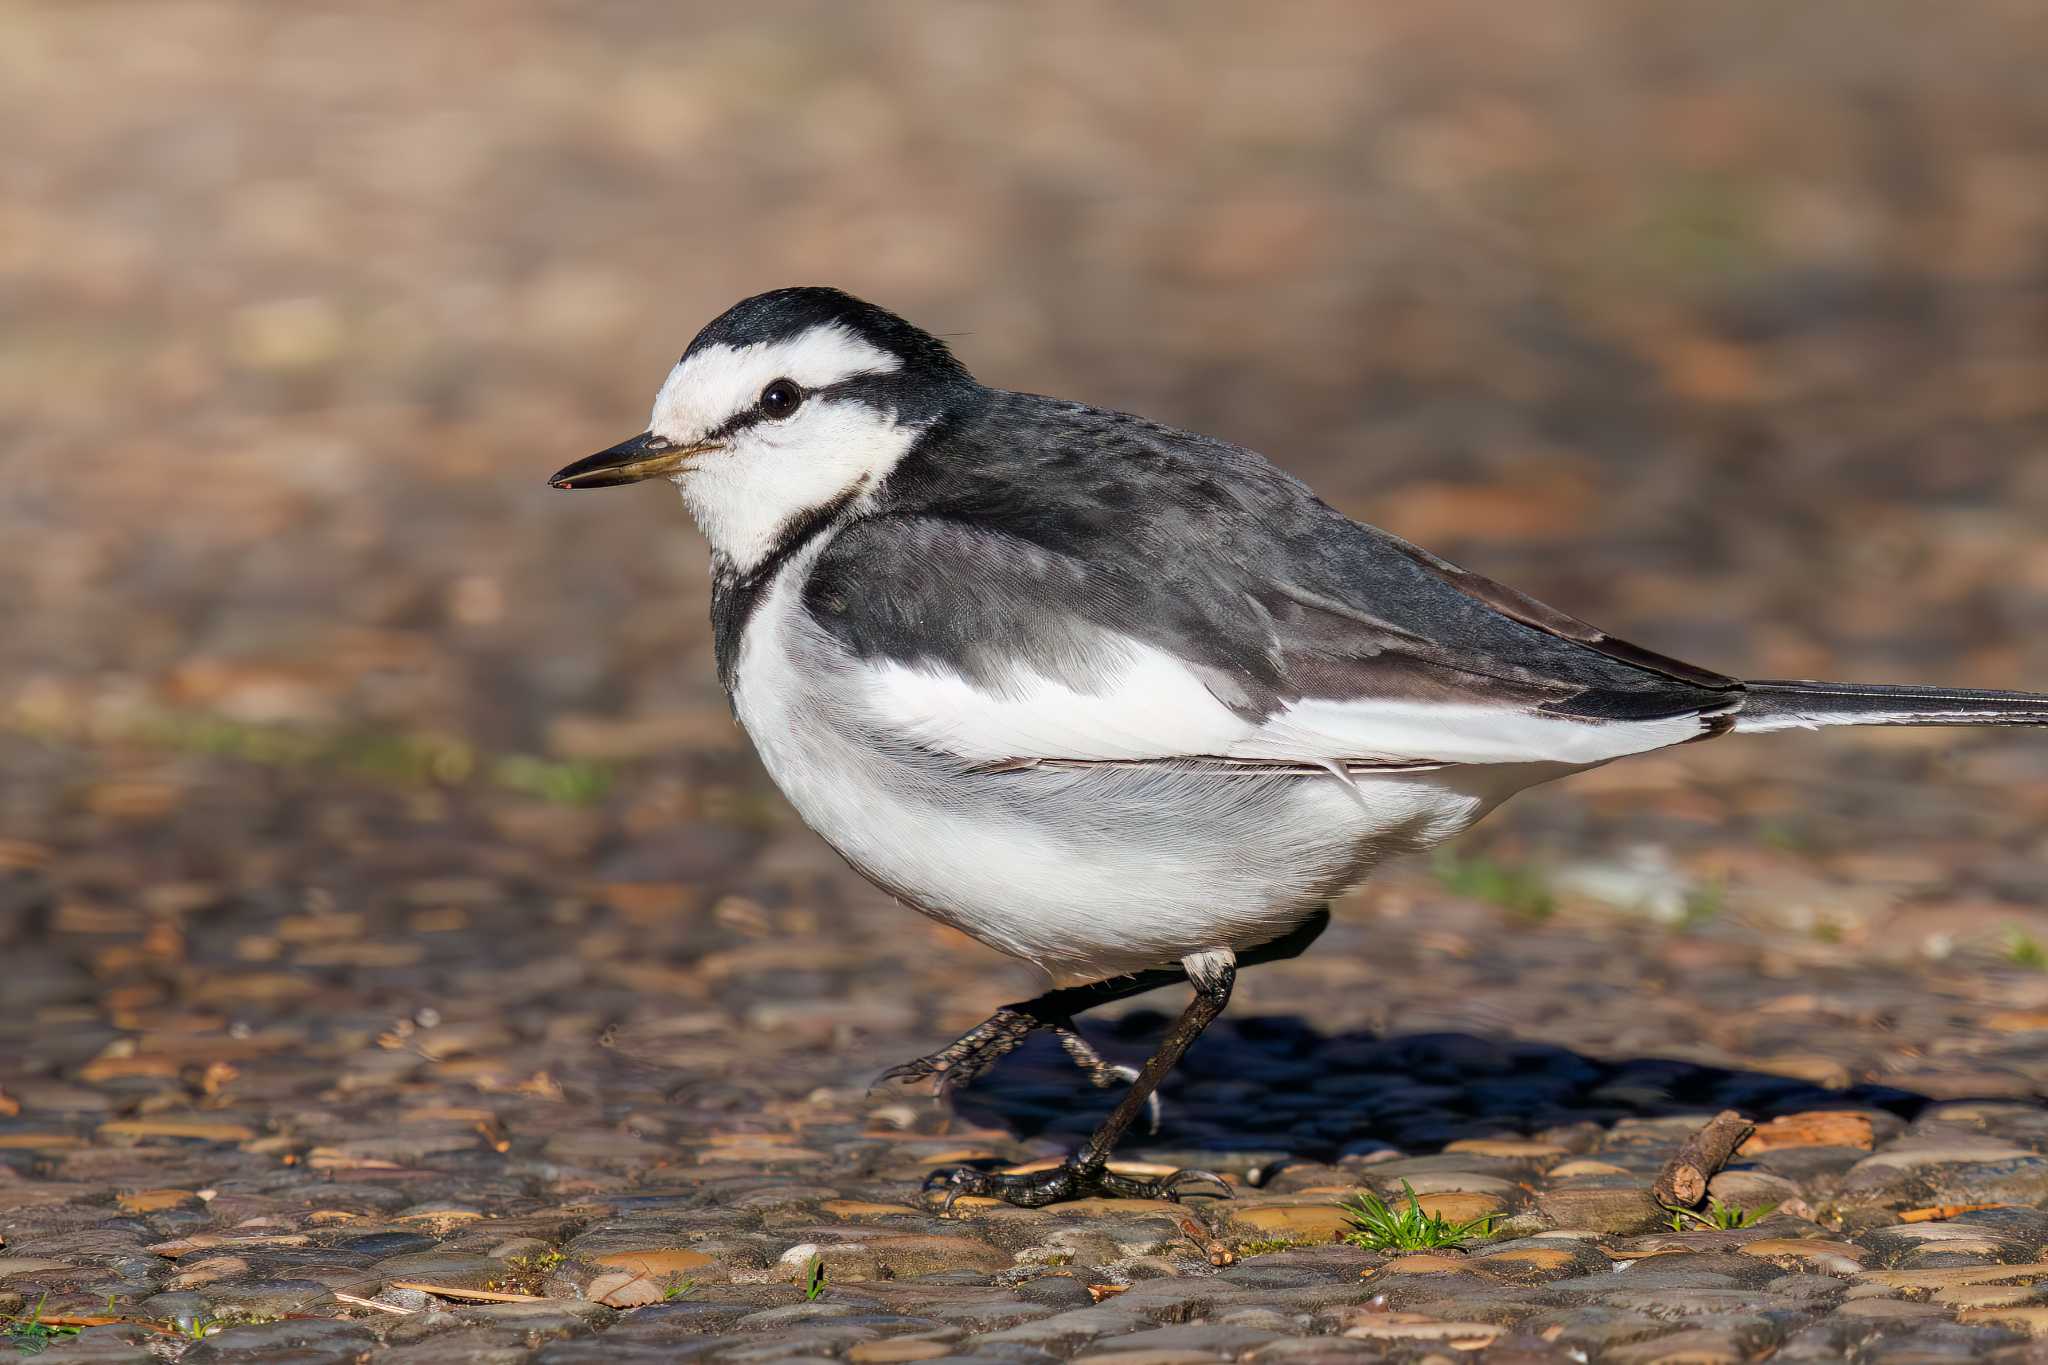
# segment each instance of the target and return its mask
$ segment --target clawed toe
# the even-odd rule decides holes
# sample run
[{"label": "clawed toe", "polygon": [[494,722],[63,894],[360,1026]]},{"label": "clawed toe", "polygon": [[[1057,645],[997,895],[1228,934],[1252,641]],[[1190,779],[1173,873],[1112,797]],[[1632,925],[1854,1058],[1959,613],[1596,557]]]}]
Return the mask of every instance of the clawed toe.
[{"label": "clawed toe", "polygon": [[882,1089],[896,1082],[931,1080],[933,1094],[942,1093],[949,1085],[949,1068],[941,1058],[921,1057],[892,1067],[880,1073],[870,1085],[870,1092]]},{"label": "clawed toe", "polygon": [[890,1068],[879,1075],[870,1086],[870,1093],[898,1082],[928,1082],[928,1093],[936,1097],[969,1084],[987,1070],[995,1059],[960,1055],[950,1050],[915,1059]]},{"label": "clawed toe", "polygon": [[[1209,1193],[1224,1199],[1233,1198],[1234,1191],[1227,1181],[1216,1173],[1199,1169],[1181,1169],[1159,1178],[1156,1184],[1160,1187],[1157,1196],[1178,1201],[1186,1194],[1199,1193]],[[1207,1183],[1211,1188],[1203,1191],[1183,1190],[1181,1186]]]},{"label": "clawed toe", "polygon": [[938,1052],[890,1068],[875,1080],[871,1090],[899,1080],[930,1081],[930,1093],[936,1096],[966,1085],[984,1073],[997,1061],[1020,1045],[1030,1033],[1043,1026],[1041,1021],[1018,1010],[1006,1007]]},{"label": "clawed toe", "polygon": [[1116,1172],[1105,1165],[1082,1165],[1071,1160],[1046,1170],[1020,1173],[985,1172],[968,1166],[935,1171],[923,1182],[926,1193],[942,1189],[946,1192],[938,1212],[947,1214],[962,1195],[990,1196],[1016,1206],[1034,1208],[1068,1200],[1092,1197],[1179,1200],[1195,1192],[1230,1199],[1234,1191],[1217,1173],[1200,1170],[1178,1170],[1159,1177],[1137,1177]]}]

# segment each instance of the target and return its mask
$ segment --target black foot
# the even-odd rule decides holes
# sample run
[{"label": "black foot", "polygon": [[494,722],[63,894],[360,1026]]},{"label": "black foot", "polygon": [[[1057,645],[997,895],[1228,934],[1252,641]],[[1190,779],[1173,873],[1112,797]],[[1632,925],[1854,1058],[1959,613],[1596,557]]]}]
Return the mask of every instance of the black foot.
[{"label": "black foot", "polygon": [[1102,1166],[1083,1166],[1071,1160],[1049,1170],[1020,1174],[989,1173],[966,1167],[934,1172],[923,1185],[927,1192],[943,1189],[946,1193],[939,1212],[949,1212],[957,1198],[966,1195],[991,1196],[1013,1205],[1033,1208],[1067,1200],[1094,1197],[1179,1200],[1188,1192],[1181,1187],[1205,1182],[1214,1188],[1202,1191],[1223,1198],[1232,1198],[1231,1188],[1218,1174],[1200,1170],[1179,1170],[1153,1179],[1123,1175]]},{"label": "black foot", "polygon": [[1043,1022],[1019,1011],[1005,1008],[938,1052],[892,1067],[875,1080],[875,1088],[896,1080],[930,1080],[930,1093],[937,1096],[971,1082],[1024,1042]]},{"label": "black foot", "polygon": [[[1076,1031],[1071,1020],[1056,1024],[1007,1007],[939,1051],[896,1066],[882,1073],[870,1088],[875,1089],[895,1081],[929,1081],[929,1093],[937,1097],[967,1085],[988,1071],[996,1062],[1020,1046],[1038,1028],[1052,1028],[1066,1053],[1097,1088],[1105,1089],[1137,1080],[1138,1069],[1106,1060]],[[1156,1092],[1147,1098],[1148,1131],[1157,1134],[1162,1124],[1162,1104]]]}]

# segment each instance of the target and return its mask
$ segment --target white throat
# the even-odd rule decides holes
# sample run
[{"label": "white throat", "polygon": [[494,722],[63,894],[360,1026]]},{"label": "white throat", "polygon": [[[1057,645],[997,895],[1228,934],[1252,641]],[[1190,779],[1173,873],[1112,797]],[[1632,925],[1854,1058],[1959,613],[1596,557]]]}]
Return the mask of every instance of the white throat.
[{"label": "white throat", "polygon": [[757,428],[731,448],[705,456],[694,468],[673,478],[687,508],[711,546],[741,574],[751,573],[773,554],[791,525],[806,516],[846,499],[851,507],[870,494],[911,450],[923,427],[896,424],[862,403],[808,403],[811,410],[792,419],[788,433]]}]

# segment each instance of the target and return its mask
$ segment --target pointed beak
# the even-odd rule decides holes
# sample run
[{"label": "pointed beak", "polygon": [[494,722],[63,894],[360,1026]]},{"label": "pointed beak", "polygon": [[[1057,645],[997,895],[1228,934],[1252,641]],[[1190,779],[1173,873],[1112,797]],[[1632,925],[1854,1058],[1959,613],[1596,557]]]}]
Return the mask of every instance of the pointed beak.
[{"label": "pointed beak", "polygon": [[719,449],[715,443],[703,442],[680,445],[658,436],[650,431],[566,466],[550,477],[549,484],[557,489],[573,489],[617,486],[673,474],[687,469],[691,460],[698,455]]}]

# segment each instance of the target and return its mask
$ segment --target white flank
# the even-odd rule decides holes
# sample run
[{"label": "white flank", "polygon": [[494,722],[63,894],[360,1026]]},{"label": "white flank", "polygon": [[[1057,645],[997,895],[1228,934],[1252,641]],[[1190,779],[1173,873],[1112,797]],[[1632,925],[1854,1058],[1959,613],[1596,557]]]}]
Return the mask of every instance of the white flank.
[{"label": "white flank", "polygon": [[1701,734],[1702,722],[1696,713],[1648,721],[1583,721],[1488,705],[1371,700],[1338,701],[1308,698],[1289,706],[1262,725],[1251,740],[1231,750],[1229,755],[1298,761],[1382,757],[1466,764],[1560,763],[1581,767],[1690,740]]},{"label": "white flank", "polygon": [[926,746],[977,761],[1033,758],[1101,761],[1216,756],[1312,764],[1380,760],[1468,764],[1558,763],[1582,767],[1696,738],[1703,724],[1696,715],[1632,722],[1587,722],[1477,704],[1305,699],[1260,722],[1248,721],[1222,704],[1193,672],[1170,654],[1133,640],[1104,636],[1097,655],[1114,663],[1099,688],[1083,692],[1057,680],[1019,670],[995,692],[951,672],[889,662],[859,670],[851,680],[858,699],[882,724]]},{"label": "white flank", "polygon": [[851,679],[858,700],[887,728],[926,747],[980,762],[1030,757],[1105,760],[1226,754],[1253,734],[1256,728],[1221,704],[1193,673],[1172,657],[1146,645],[1103,635],[1094,651],[1100,659],[1124,661],[1109,674],[1101,691],[1084,692],[1020,667],[998,693],[948,670],[887,661],[864,668]]}]

